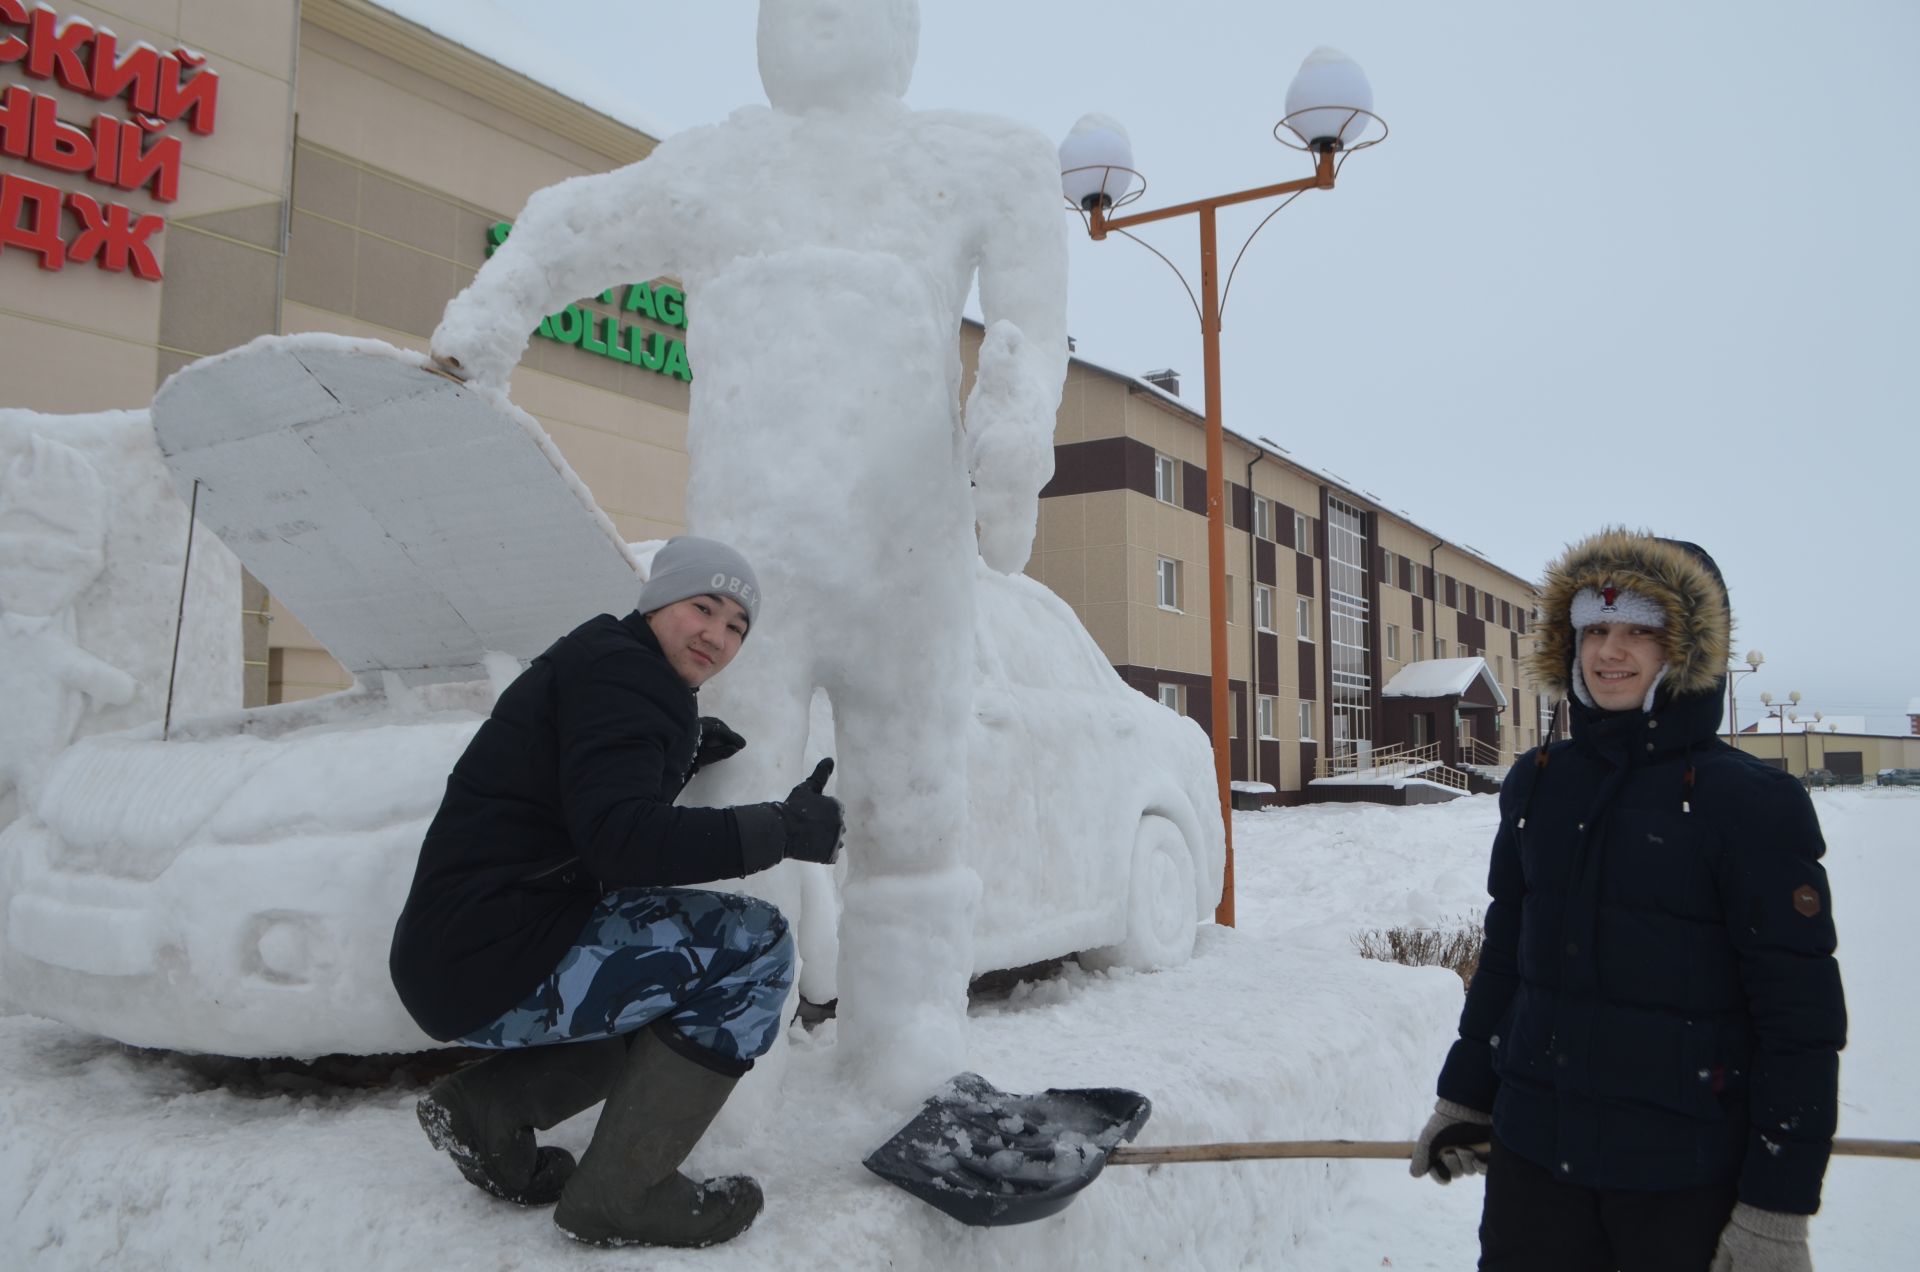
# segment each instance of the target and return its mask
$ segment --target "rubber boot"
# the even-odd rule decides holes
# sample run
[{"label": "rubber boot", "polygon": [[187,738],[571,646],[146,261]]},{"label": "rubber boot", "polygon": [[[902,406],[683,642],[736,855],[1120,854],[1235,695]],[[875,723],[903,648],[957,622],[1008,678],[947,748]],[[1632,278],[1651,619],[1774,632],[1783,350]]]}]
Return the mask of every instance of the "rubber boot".
[{"label": "rubber boot", "polygon": [[762,1208],[763,1196],[755,1180],[742,1175],[697,1182],[677,1170],[726,1101],[738,1078],[680,1053],[651,1028],[640,1033],[606,1103],[589,1148],[564,1189],[554,1216],[555,1224],[572,1239],[598,1246],[638,1244],[686,1247],[710,1246],[733,1238],[748,1227]]},{"label": "rubber boot", "polygon": [[572,1155],[562,1148],[538,1146],[533,1132],[550,1128],[606,1098],[625,1061],[628,1038],[616,1038],[505,1050],[460,1070],[435,1083],[417,1105],[418,1119],[434,1147],[448,1153],[466,1179],[490,1194],[522,1206],[553,1205],[576,1166]]}]

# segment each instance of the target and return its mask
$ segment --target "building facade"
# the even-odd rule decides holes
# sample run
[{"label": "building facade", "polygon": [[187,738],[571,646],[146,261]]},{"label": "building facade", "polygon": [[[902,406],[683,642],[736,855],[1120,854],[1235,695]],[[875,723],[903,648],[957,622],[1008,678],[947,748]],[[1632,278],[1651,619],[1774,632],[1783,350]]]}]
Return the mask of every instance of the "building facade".
[{"label": "building facade", "polygon": [[[263,334],[327,330],[423,350],[446,303],[471,280],[530,193],[560,180],[644,159],[655,138],[365,0],[132,0],[41,7],[0,0],[0,405],[58,414],[144,407],[172,371]],[[1425,738],[1474,739],[1505,758],[1540,738],[1542,705],[1518,675],[1534,595],[1526,581],[1271,446],[1228,436],[1230,719],[1234,777],[1294,799],[1329,760]],[[1056,474],[1044,493],[1031,573],[1069,602],[1126,681],[1211,728],[1204,448],[1201,417],[1160,385],[1074,359],[1068,371],[1056,434]],[[541,422],[627,540],[667,537],[683,527],[689,381],[685,297],[671,280],[608,280],[612,286],[545,321],[511,383],[512,398]],[[263,586],[249,580],[242,614],[249,704],[302,699],[346,687],[347,676]],[[1503,712],[1383,710],[1382,688],[1403,668],[1426,658],[1483,656],[1509,704]],[[959,336],[970,368],[982,333],[971,324]]]}]

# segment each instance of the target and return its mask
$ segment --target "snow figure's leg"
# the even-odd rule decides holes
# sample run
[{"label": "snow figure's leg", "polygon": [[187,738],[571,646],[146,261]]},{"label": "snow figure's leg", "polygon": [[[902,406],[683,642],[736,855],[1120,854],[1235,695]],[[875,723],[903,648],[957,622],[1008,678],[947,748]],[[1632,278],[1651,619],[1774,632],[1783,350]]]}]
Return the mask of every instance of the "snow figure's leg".
[{"label": "snow figure's leg", "polygon": [[837,712],[845,770],[839,790],[847,815],[847,880],[841,924],[837,1050],[843,1062],[883,1099],[904,1107],[965,1066],[967,989],[973,967],[972,932],[981,883],[968,864],[967,716],[972,682],[971,609],[952,596],[949,612],[920,611],[931,621],[904,641],[925,661],[884,674],[872,648],[856,648],[842,674],[863,677],[861,688],[842,691]]},{"label": "snow figure's leg", "polygon": [[839,958],[839,1038],[882,1094],[916,1098],[962,1061],[975,887],[965,868],[967,718],[972,682],[973,519],[957,424],[957,298],[946,294],[926,268],[887,255],[803,247],[740,261],[703,285],[689,352],[700,369],[689,422],[689,526],[731,544],[755,564],[768,616],[778,611],[833,702],[838,766],[834,791],[847,805],[849,890]]}]

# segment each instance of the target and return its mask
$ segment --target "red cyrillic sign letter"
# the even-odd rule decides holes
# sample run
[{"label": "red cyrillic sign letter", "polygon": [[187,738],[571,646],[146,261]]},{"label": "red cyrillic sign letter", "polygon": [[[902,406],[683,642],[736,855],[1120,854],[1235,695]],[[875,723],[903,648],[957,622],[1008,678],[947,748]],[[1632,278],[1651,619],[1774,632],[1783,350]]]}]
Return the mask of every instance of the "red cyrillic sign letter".
[{"label": "red cyrillic sign letter", "polygon": [[57,188],[13,175],[0,173],[0,254],[10,246],[39,254],[41,269],[59,271],[66,261],[66,247],[60,236],[61,193]]},{"label": "red cyrillic sign letter", "polygon": [[60,120],[57,115],[58,103],[53,97],[35,96],[33,103],[33,130],[30,162],[65,172],[86,172],[94,166],[95,150],[92,139],[84,132]]},{"label": "red cyrillic sign letter", "polygon": [[66,87],[85,93],[91,92],[91,82],[82,52],[91,42],[95,33],[92,25],[83,19],[73,18],[63,21],[50,9],[36,7],[30,18],[27,74],[39,78],[53,78]]},{"label": "red cyrillic sign letter", "polygon": [[103,206],[89,196],[71,191],[66,197],[67,206],[79,217],[83,227],[67,252],[68,259],[80,263],[97,257],[100,268],[115,272],[124,272],[130,265],[138,277],[152,281],[162,278],[161,268],[145,240],[164,226],[164,219],[155,215],[142,215],[135,219],[131,209],[119,204]]}]

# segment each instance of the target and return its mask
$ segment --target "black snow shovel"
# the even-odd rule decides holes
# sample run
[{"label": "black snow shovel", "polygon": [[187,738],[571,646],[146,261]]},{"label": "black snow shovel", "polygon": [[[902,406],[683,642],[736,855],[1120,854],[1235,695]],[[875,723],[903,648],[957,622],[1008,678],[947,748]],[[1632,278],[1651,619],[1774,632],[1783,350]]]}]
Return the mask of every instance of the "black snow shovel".
[{"label": "black snow shovel", "polygon": [[[864,1160],[867,1168],[959,1221],[974,1226],[1006,1226],[1037,1220],[1059,1212],[1108,1165],[1153,1165],[1185,1162],[1301,1158],[1357,1158],[1410,1160],[1413,1141],[1318,1140],[1226,1143],[1126,1148],[1152,1112],[1147,1096],[1122,1088],[1050,1089],[1033,1096],[1003,1093],[977,1074],[963,1073],[951,1079],[905,1126]],[[1920,1141],[1836,1139],[1834,1155],[1920,1159]]]}]

